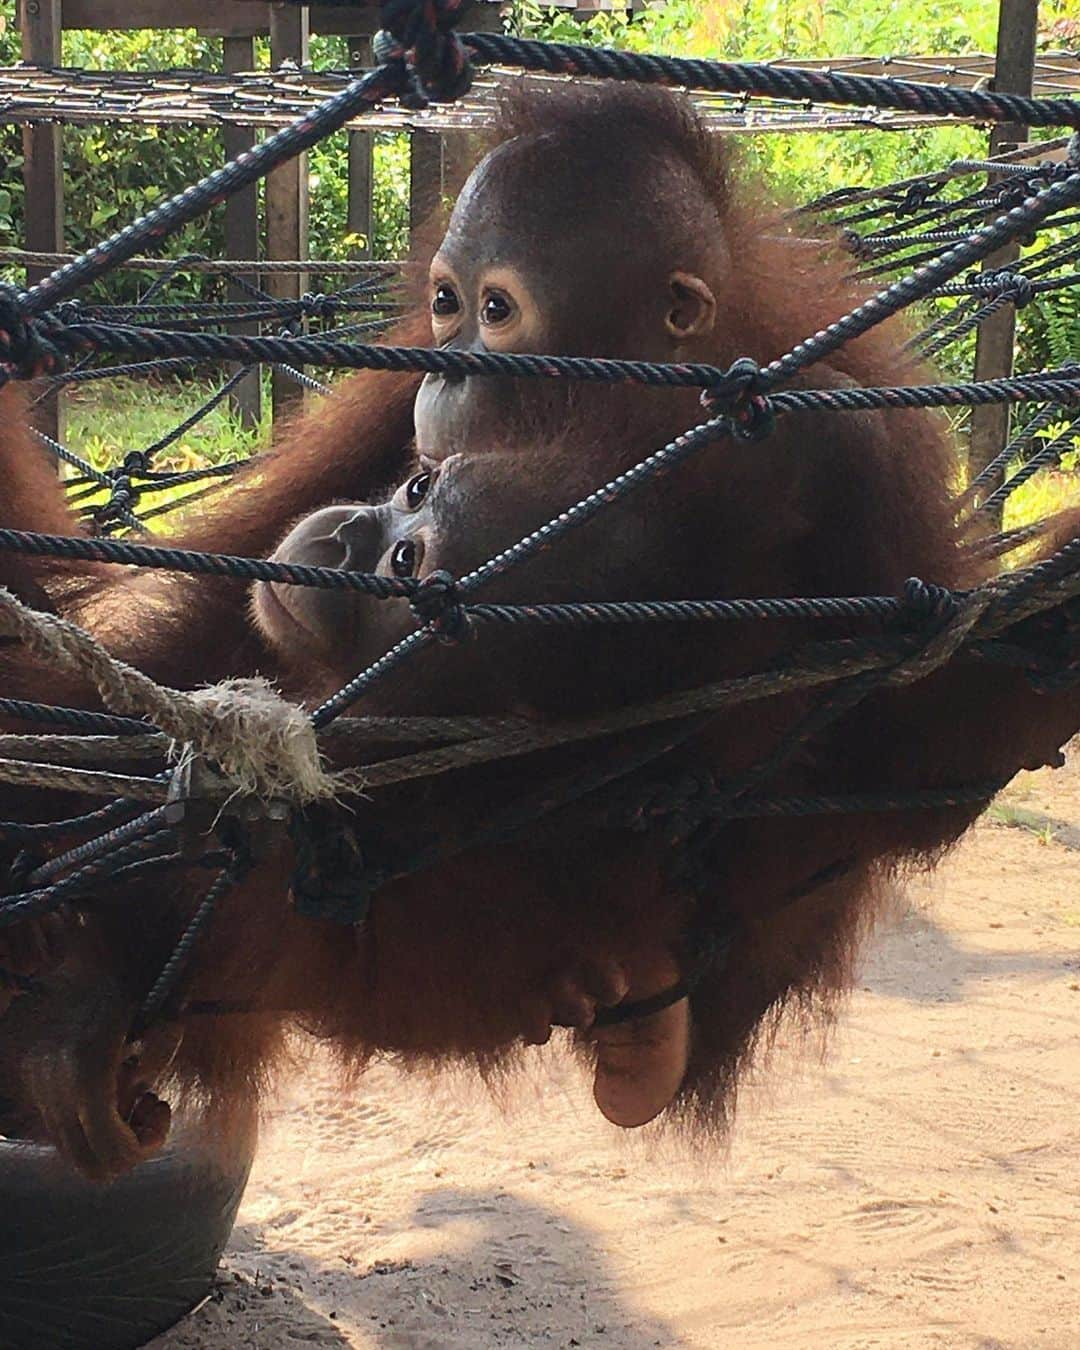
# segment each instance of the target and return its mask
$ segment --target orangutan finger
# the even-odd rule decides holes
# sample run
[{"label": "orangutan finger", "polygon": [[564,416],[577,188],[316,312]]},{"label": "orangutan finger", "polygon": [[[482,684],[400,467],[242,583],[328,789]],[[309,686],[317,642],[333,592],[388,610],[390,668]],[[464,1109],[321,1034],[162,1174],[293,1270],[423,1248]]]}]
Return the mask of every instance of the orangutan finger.
[{"label": "orangutan finger", "polygon": [[133,1132],[145,1151],[155,1152],[166,1141],[171,1121],[171,1107],[150,1088],[154,1075],[147,1072],[146,1062],[134,1053],[121,1064],[117,1077],[116,1101],[118,1114]]},{"label": "orangutan finger", "polygon": [[103,1084],[77,1104],[77,1112],[88,1146],[94,1155],[102,1176],[110,1178],[120,1176],[135,1167],[144,1158],[143,1150],[134,1132],[117,1111],[111,1084]]},{"label": "orangutan finger", "polygon": [[58,1083],[54,1066],[46,1064],[31,1065],[27,1071],[27,1080],[34,1105],[48,1138],[56,1150],[72,1167],[91,1180],[105,1180],[107,1175],[101,1170],[100,1162],[88,1142],[77,1113],[73,1108],[65,1083]]},{"label": "orangutan finger", "polygon": [[143,1158],[148,1158],[161,1149],[167,1140],[171,1125],[171,1106],[151,1091],[146,1090],[139,1095],[126,1120],[140,1147]]},{"label": "orangutan finger", "polygon": [[595,1016],[595,1001],[590,998],[576,978],[568,975],[563,975],[556,978],[551,984],[551,1000],[553,1008],[553,1022],[557,1025],[581,1029],[585,1029],[591,1025]]},{"label": "orangutan finger", "polygon": [[598,960],[587,961],[583,966],[581,978],[583,989],[597,1004],[607,1007],[621,1003],[630,991],[630,979],[625,967],[615,960]]}]

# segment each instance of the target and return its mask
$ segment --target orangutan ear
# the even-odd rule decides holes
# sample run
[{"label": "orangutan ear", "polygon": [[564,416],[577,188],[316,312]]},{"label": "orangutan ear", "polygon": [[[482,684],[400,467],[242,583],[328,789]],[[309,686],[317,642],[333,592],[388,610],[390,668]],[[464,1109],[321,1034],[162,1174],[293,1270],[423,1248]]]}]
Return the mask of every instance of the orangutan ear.
[{"label": "orangutan ear", "polygon": [[710,288],[702,278],[678,270],[670,275],[669,282],[670,300],[665,322],[668,334],[678,340],[706,336],[712,332],[716,318],[716,301]]}]

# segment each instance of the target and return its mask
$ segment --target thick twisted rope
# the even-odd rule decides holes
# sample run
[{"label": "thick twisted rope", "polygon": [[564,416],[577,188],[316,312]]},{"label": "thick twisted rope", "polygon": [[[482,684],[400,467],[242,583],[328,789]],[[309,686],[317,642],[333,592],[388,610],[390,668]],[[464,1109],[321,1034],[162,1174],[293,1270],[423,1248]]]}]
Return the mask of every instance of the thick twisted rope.
[{"label": "thick twisted rope", "polygon": [[97,641],[69,621],[30,609],[0,587],[0,632],[19,638],[31,653],[92,683],[108,707],[144,718],[183,747],[194,746],[217,766],[236,791],[267,799],[282,798],[300,803],[334,798],[346,780],[323,769],[312,726],[301,710],[280,697],[264,680],[234,680],[189,693],[160,686],[141,672],[109,655]]}]

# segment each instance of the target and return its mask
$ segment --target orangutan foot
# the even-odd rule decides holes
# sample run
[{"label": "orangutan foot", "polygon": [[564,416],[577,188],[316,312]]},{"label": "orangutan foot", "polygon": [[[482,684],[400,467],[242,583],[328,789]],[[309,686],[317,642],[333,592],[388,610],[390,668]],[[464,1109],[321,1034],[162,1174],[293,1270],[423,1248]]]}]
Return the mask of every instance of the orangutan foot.
[{"label": "orangutan foot", "polygon": [[50,1142],[75,1168],[93,1180],[105,1181],[120,1176],[157,1152],[168,1137],[171,1109],[150,1088],[166,1071],[180,1034],[169,1025],[156,1034],[152,1049],[133,1047],[126,1039],[134,1009],[105,972],[75,960],[36,981],[33,989],[7,1012],[0,1041],[0,1090],[32,1124],[32,1137]]},{"label": "orangutan foot", "polygon": [[591,961],[574,972],[562,971],[539,993],[523,1002],[524,1038],[532,1044],[546,1044],[554,1026],[572,1027],[584,1033],[597,1050],[593,1097],[605,1118],[625,1128],[635,1128],[655,1118],[672,1101],[682,1083],[689,1059],[690,1013],[685,997],[659,1011],[609,1024],[596,1025],[598,1009],[640,1002],[665,992],[680,981],[679,967],[670,953],[663,951],[627,960]]},{"label": "orangutan foot", "polygon": [[[606,1025],[595,1026],[589,1036],[597,1050],[593,1095],[598,1108],[609,1121],[624,1128],[634,1128],[650,1122],[671,1103],[682,1084],[689,1060],[691,1022],[688,999],[684,996],[665,1009]],[[680,982],[679,965],[668,952],[660,952],[628,962],[629,988],[623,1002],[636,1003],[664,993]]]}]

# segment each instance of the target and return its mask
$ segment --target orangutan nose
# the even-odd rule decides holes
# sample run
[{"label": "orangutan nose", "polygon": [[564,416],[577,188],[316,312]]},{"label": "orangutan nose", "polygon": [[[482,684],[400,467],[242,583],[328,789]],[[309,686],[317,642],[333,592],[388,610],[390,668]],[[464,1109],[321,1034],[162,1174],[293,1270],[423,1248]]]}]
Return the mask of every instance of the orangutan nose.
[{"label": "orangutan nose", "polygon": [[388,537],[391,511],[389,505],[360,507],[343,520],[332,533],[332,537],[343,549],[343,558],[336,565],[344,569],[369,572],[374,571],[382,555],[384,543]]}]

